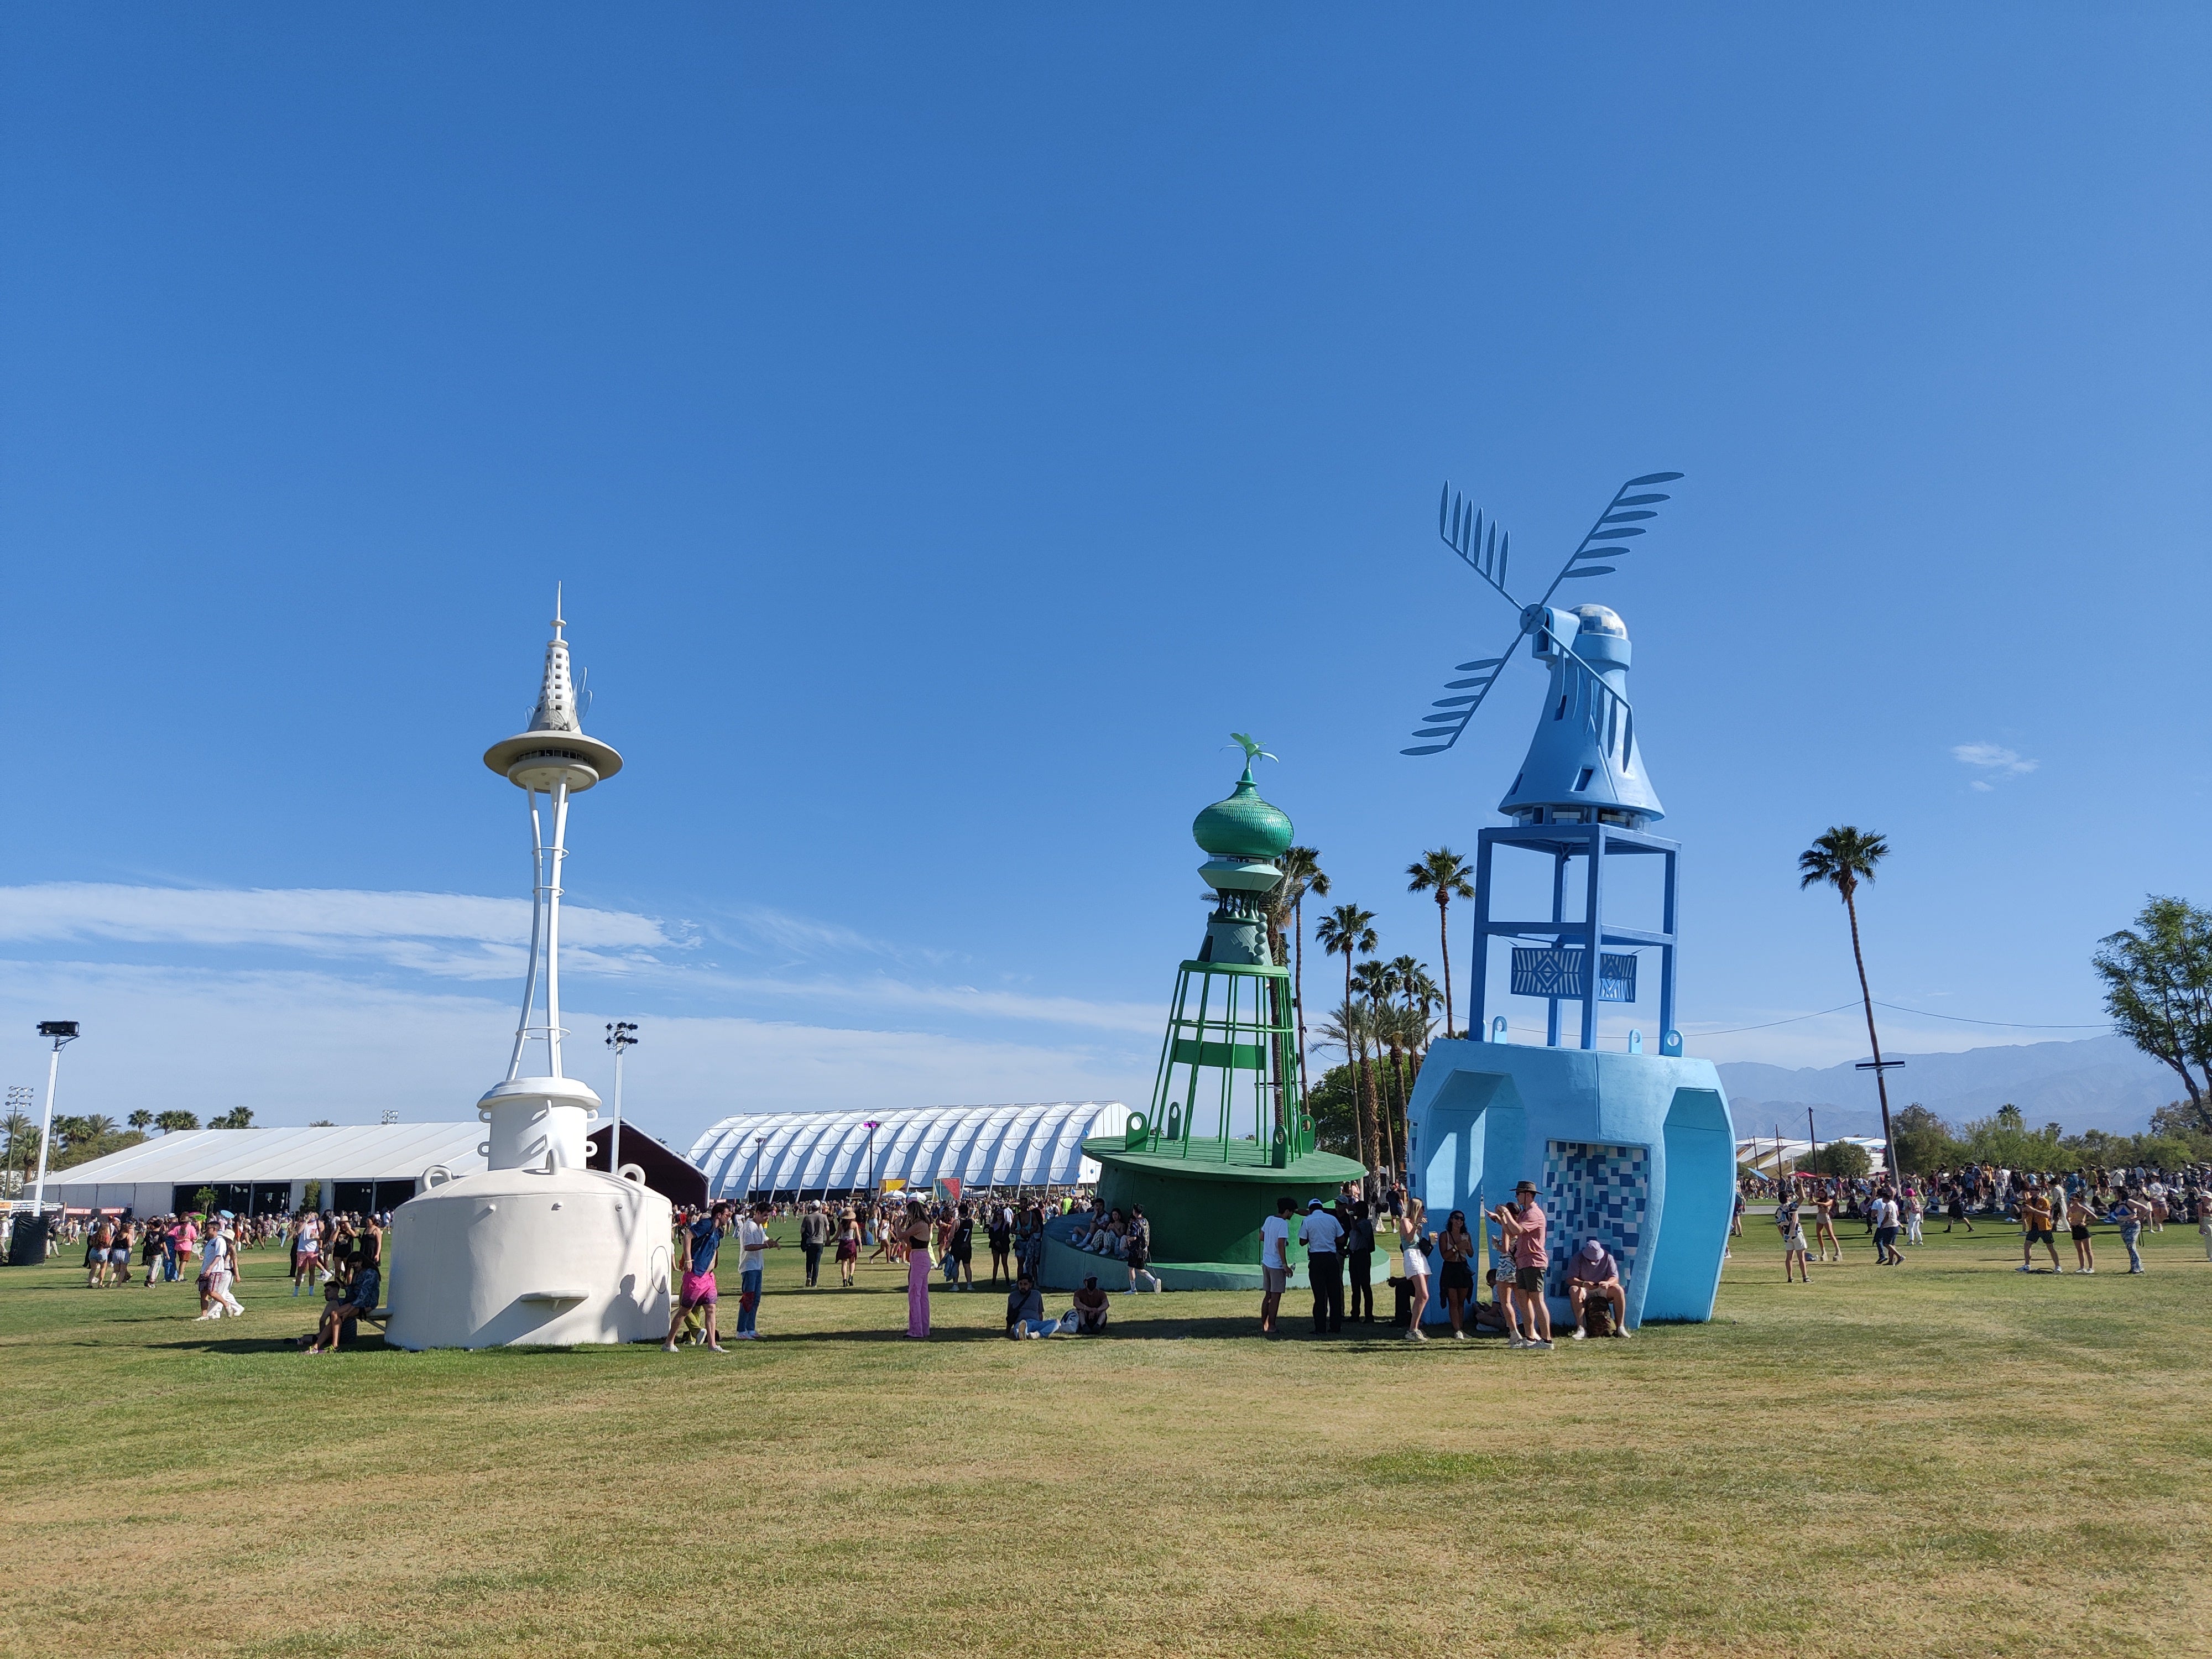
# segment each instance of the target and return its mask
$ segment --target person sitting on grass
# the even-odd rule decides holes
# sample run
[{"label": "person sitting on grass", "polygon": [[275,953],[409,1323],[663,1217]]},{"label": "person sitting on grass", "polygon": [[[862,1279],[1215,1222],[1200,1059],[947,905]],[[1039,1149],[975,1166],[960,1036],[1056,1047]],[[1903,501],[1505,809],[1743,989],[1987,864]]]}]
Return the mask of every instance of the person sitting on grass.
[{"label": "person sitting on grass", "polygon": [[1101,1288],[1096,1275],[1086,1275],[1083,1287],[1073,1294],[1073,1310],[1077,1316],[1076,1334],[1082,1335],[1101,1334],[1105,1330],[1109,1315],[1109,1301],[1107,1292]]},{"label": "person sitting on grass", "polygon": [[1007,1295],[1006,1325],[1007,1337],[1017,1340],[1048,1337],[1058,1331],[1058,1322],[1045,1316],[1042,1294],[1026,1271],[1018,1275],[1014,1287]]},{"label": "person sitting on grass", "polygon": [[348,1287],[326,1286],[326,1301],[317,1336],[305,1350],[309,1355],[336,1351],[346,1336],[357,1334],[357,1319],[375,1310],[380,1291],[380,1270],[374,1260],[361,1261]]},{"label": "person sitting on grass", "polygon": [[1583,1340],[1586,1334],[1586,1307],[1593,1299],[1610,1303],[1613,1318],[1607,1336],[1626,1338],[1626,1299],[1617,1262],[1601,1241],[1592,1238],[1571,1259],[1567,1273],[1566,1291],[1574,1323],[1571,1340]]}]

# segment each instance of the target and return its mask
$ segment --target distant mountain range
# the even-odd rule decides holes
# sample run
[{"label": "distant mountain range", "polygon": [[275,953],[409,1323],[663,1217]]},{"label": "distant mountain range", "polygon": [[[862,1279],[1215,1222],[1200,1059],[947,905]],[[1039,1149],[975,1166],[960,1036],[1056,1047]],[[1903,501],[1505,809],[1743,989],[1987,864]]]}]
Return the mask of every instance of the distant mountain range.
[{"label": "distant mountain range", "polygon": [[[1887,1075],[1892,1112],[1917,1101],[1954,1124],[1994,1114],[2002,1103],[2016,1104],[2031,1129],[2056,1121],[2069,1133],[2094,1128],[2118,1134],[2146,1129],[2151,1112],[2183,1094],[2176,1074],[2117,1035],[2085,1040],[1982,1048],[1962,1052],[1891,1055],[1907,1063]],[[1795,1069],[1745,1061],[1717,1066],[1740,1135],[1771,1133],[1778,1122],[1784,1137],[1803,1137],[1808,1105],[1813,1109],[1820,1136],[1881,1133],[1880,1112],[1873,1075],[1851,1066]]]}]

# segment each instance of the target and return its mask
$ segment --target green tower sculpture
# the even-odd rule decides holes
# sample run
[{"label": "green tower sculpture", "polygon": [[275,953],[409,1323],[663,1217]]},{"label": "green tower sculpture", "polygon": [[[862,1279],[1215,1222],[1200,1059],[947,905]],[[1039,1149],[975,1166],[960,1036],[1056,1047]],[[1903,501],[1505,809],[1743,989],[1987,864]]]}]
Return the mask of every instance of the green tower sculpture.
[{"label": "green tower sculpture", "polygon": [[[1272,960],[1267,900],[1284,878],[1274,860],[1292,844],[1291,820],[1258,793],[1251,764],[1267,754],[1249,736],[1235,734],[1247,761],[1233,793],[1199,813],[1192,834],[1208,858],[1199,872],[1217,896],[1198,956],[1180,964],[1150,1104],[1130,1117],[1126,1133],[1090,1138],[1083,1151],[1102,1166],[1098,1193],[1109,1206],[1141,1206],[1152,1225],[1153,1271],[1170,1289],[1259,1287],[1261,1224],[1285,1194],[1303,1209],[1310,1196],[1334,1197],[1341,1183],[1363,1177],[1358,1162],[1316,1150],[1312,1121],[1305,1109],[1290,971]],[[1055,1283],[1082,1265],[1063,1249],[1047,1273]]]}]

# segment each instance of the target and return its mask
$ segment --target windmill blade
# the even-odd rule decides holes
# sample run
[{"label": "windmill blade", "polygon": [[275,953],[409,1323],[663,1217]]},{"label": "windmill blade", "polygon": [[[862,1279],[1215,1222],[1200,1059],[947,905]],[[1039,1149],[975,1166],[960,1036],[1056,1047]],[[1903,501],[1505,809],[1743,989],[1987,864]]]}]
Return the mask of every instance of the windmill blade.
[{"label": "windmill blade", "polygon": [[1632,550],[1618,544],[1647,533],[1642,525],[1627,523],[1628,519],[1648,520],[1656,516],[1655,507],[1672,498],[1664,493],[1649,492],[1649,486],[1674,482],[1686,475],[1672,471],[1644,475],[1630,479],[1620,488],[1536,603],[1546,605],[1565,580],[1608,574],[1617,567],[1607,565],[1579,565],[1583,561],[1614,558]]},{"label": "windmill blade", "polygon": [[1419,727],[1411,734],[1418,739],[1443,738],[1403,749],[1401,752],[1412,757],[1438,753],[1453,747],[1495,684],[1531,624],[1524,615],[1521,628],[1500,654],[1457,665],[1462,673],[1474,671],[1471,677],[1448,682],[1447,690],[1472,688],[1457,695],[1438,698],[1419,719]]},{"label": "windmill blade", "polygon": [[1511,597],[1504,586],[1507,562],[1510,556],[1510,537],[1446,482],[1439,502],[1439,538],[1480,577],[1511,603]]}]

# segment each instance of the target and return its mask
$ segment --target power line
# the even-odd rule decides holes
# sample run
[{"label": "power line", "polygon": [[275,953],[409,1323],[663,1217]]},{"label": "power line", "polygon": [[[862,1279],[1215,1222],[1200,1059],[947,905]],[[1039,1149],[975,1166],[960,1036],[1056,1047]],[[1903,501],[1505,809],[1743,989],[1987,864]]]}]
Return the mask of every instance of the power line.
[{"label": "power line", "polygon": [[[2110,1030],[2110,1022],[2063,1024],[1992,1021],[1939,1013],[1874,1000],[1876,1006],[1923,1018],[2003,1029],[2047,1030]],[[1862,1006],[1857,999],[1831,1008],[1753,1025],[1692,1033],[1699,1037],[1735,1034],[1766,1029],[1821,1017]]]}]

